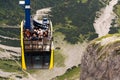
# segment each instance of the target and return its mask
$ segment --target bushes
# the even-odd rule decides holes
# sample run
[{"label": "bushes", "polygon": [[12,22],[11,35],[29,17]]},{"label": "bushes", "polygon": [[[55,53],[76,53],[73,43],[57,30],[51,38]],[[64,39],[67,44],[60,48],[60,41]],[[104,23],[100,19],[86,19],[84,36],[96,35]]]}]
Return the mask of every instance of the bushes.
[{"label": "bushes", "polygon": [[[85,3],[79,2],[77,1],[79,0],[67,0],[69,1],[64,1],[62,4],[58,5],[53,8],[52,9],[51,15],[52,15],[51,19],[52,19],[54,25],[57,25],[62,24],[62,26],[57,30],[55,31],[63,32],[61,33],[65,34],[65,40],[66,40],[71,43],[74,44],[78,42],[82,42],[87,39],[90,40],[91,40],[97,37],[97,33],[96,35],[95,32],[93,25],[96,15],[96,11],[97,11],[102,7],[103,7],[102,3],[100,4],[99,0],[92,0],[88,1],[86,0],[81,0],[86,2]],[[53,26],[55,27],[57,26]]]},{"label": "bushes", "polygon": [[75,80],[80,78],[80,67],[74,66],[71,68],[67,69],[67,71],[62,75],[58,76],[52,80]]},{"label": "bushes", "polygon": [[91,35],[90,33],[88,40],[92,40],[98,37],[98,34],[96,33],[92,33]]},{"label": "bushes", "polygon": [[20,67],[14,62],[16,61],[10,60],[0,60],[0,65],[1,63],[0,67],[3,71],[12,72],[16,72],[20,71]]},{"label": "bushes", "polygon": [[[17,38],[20,39],[20,28],[12,28],[6,27],[8,28],[4,27],[0,27],[0,35],[7,37],[13,38]],[[10,46],[20,47],[20,41],[18,40],[13,40],[7,39],[0,37],[1,42],[0,43],[1,44],[2,44]]]},{"label": "bushes", "polygon": [[109,35],[110,34],[118,33],[118,31],[120,28],[118,27],[110,27]]},{"label": "bushes", "polygon": [[[0,24],[15,25],[19,24],[22,19],[23,21],[24,17],[24,8],[22,11],[22,7],[20,7],[19,3],[18,5],[19,1],[20,0],[11,0],[13,1],[9,0],[3,0],[5,1],[0,0]],[[60,3],[64,1],[62,0],[31,0],[31,5],[32,9],[31,7],[32,14],[36,12],[37,9],[40,9],[46,7],[52,7],[59,4]]]}]

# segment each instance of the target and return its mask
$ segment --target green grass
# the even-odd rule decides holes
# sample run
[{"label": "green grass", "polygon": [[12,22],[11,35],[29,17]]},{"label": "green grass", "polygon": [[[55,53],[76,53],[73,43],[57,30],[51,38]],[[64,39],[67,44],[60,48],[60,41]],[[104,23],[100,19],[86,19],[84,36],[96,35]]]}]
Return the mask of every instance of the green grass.
[{"label": "green grass", "polygon": [[27,72],[31,74],[37,72],[38,69],[28,69]]},{"label": "green grass", "polygon": [[120,25],[120,3],[119,3],[115,6],[114,7],[114,12],[115,12],[117,16],[117,20],[116,21],[119,27]]},{"label": "green grass", "polygon": [[98,53],[102,50],[104,46],[99,46],[97,50],[97,54]]},{"label": "green grass", "polygon": [[0,80],[10,80],[12,79],[8,78],[0,77]]},{"label": "green grass", "polygon": [[18,66],[15,61],[11,60],[0,60],[0,69],[4,70],[2,71],[11,72],[16,72],[21,71],[21,67]]},{"label": "green grass", "polygon": [[111,37],[115,34],[108,34],[105,36],[103,36],[99,38],[95,39],[95,41],[99,41],[106,38]]},{"label": "green grass", "polygon": [[55,52],[54,57],[55,66],[58,67],[64,67],[65,66],[64,61],[65,63],[65,56],[61,54],[61,51],[57,50],[55,50],[54,54]]},{"label": "green grass", "polygon": [[1,40],[0,44],[11,46],[15,47],[19,47],[20,45],[20,40],[12,40],[1,38],[0,37],[0,42]]},{"label": "green grass", "polygon": [[[0,60],[0,69],[4,71],[5,72],[13,72],[23,75],[25,77],[28,75],[26,73],[22,71],[21,66],[19,66],[15,61],[11,60]],[[0,80],[10,80],[12,79],[1,77],[0,76]],[[20,62],[20,61],[17,62],[21,65]],[[30,71],[29,70],[29,72],[30,72]]]},{"label": "green grass", "polygon": [[81,0],[82,3],[86,3],[88,0]]},{"label": "green grass", "polygon": [[[58,67],[64,67],[65,66],[64,61],[65,63],[65,57],[62,53],[61,55],[62,51],[61,49],[59,50],[55,50],[54,53],[54,58],[55,66]],[[54,36],[54,42],[55,46],[62,48],[59,46],[61,46],[63,42],[64,36],[61,32],[55,32],[53,36]]]},{"label": "green grass", "polygon": [[96,41],[101,41],[103,39],[114,36],[116,37],[120,37],[120,34],[118,33],[114,33],[116,34],[108,34],[99,38],[97,38],[92,41],[91,42],[92,45],[97,45]]},{"label": "green grass", "polygon": [[[117,48],[116,53],[118,55],[120,55],[120,46],[118,46],[114,48]],[[115,44],[120,44],[120,40],[116,40],[116,41],[111,44],[117,45]]]},{"label": "green grass", "polygon": [[63,75],[59,76],[56,77],[55,80],[73,80],[81,78],[80,77],[80,67],[76,67],[74,68],[69,70],[64,73]]},{"label": "green grass", "polygon": [[10,37],[15,38],[19,38],[20,36],[20,28],[14,28],[4,27],[0,27],[0,35]]},{"label": "green grass", "polygon": [[113,44],[117,44],[120,43],[120,40],[115,40],[117,41],[113,42]]},{"label": "green grass", "polygon": [[[97,53],[98,53],[102,54],[98,57],[98,60],[102,60],[106,59],[107,56],[109,56],[109,54],[106,50],[107,46],[108,47],[110,48],[112,45],[113,49],[112,47],[113,50],[117,47],[113,46],[120,43],[120,40],[115,40],[117,41],[111,42],[109,44],[102,46],[98,46]],[[116,54],[120,55],[118,54],[120,54],[120,49],[119,51],[120,47],[118,45],[117,49],[118,47],[118,50],[116,50]],[[101,53],[102,50],[103,53]],[[118,34],[118,36],[119,36],[119,35]],[[104,51],[103,52],[103,50],[104,50]]]},{"label": "green grass", "polygon": [[[5,27],[0,26],[0,35],[12,38],[16,38],[20,39],[20,28],[17,28]],[[20,46],[20,41],[18,40],[13,40],[5,39],[0,37],[0,44],[11,46],[18,47]]]},{"label": "green grass", "polygon": [[113,35],[117,36],[115,37],[120,37],[120,33],[117,33]]},{"label": "green grass", "polygon": [[105,53],[101,53],[103,54],[99,56],[97,60],[99,61],[100,59],[100,61],[105,60],[108,55],[108,53],[107,52],[103,52]]}]

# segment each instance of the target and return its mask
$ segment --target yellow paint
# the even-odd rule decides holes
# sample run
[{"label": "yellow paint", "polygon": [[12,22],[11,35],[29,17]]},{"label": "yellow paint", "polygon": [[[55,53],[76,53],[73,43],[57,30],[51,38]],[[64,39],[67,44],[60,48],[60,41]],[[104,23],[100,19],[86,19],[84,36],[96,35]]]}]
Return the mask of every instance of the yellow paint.
[{"label": "yellow paint", "polygon": [[[52,40],[51,47],[51,51],[50,64],[49,69],[52,69],[54,66],[54,47],[53,42]],[[51,20],[50,23],[51,27],[50,25],[51,29],[51,34],[52,36],[53,29]]]},{"label": "yellow paint", "polygon": [[51,52],[50,64],[49,69],[52,69],[54,66],[54,56],[53,58],[54,54],[54,49],[52,49]]},{"label": "yellow paint", "polygon": [[21,52],[22,56],[21,54],[22,58],[21,61],[22,59],[22,69],[26,70],[25,58],[24,54],[24,50],[23,37],[23,20],[21,23]]}]

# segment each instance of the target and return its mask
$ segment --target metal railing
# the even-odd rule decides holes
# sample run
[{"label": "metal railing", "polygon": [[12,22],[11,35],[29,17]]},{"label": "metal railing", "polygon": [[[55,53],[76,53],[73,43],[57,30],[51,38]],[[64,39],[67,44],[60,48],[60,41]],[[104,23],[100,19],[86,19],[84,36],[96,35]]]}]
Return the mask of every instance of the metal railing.
[{"label": "metal railing", "polygon": [[51,40],[49,40],[46,38],[42,39],[44,40],[38,40],[34,41],[30,40],[24,40],[24,49],[26,52],[33,51],[50,51],[51,47]]}]

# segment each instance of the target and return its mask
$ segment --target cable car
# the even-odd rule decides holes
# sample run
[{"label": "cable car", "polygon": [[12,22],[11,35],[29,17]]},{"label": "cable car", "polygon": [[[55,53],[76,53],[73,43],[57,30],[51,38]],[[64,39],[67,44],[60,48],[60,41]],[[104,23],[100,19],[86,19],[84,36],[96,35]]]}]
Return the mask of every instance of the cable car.
[{"label": "cable car", "polygon": [[[42,68],[52,69],[53,67],[53,51],[54,53],[53,43],[52,28],[52,24],[51,20],[50,20],[46,18],[45,17],[45,24],[43,23],[39,23],[43,21],[44,21],[44,19],[41,19],[40,22],[34,21],[36,20],[31,20],[30,13],[30,0],[24,0],[26,1],[21,3],[24,4],[25,8],[25,21],[22,21],[21,24],[21,55],[22,53],[21,57],[21,61],[22,69],[26,70],[27,69],[44,69]],[[46,21],[47,19],[47,23]]]}]

